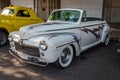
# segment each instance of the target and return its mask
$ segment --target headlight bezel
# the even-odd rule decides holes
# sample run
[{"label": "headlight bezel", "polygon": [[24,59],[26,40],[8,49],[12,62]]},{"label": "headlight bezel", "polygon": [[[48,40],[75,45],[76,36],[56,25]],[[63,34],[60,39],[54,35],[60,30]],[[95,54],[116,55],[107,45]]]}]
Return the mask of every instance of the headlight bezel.
[{"label": "headlight bezel", "polygon": [[44,51],[46,51],[48,47],[47,43],[45,42],[47,41],[40,41],[39,48]]}]

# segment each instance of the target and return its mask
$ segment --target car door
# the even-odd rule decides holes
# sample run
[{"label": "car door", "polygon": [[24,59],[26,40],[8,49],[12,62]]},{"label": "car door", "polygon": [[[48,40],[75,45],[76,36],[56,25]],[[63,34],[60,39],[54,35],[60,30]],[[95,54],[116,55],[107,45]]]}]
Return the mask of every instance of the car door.
[{"label": "car door", "polygon": [[101,33],[102,30],[101,29],[100,25],[98,24],[94,21],[87,21],[86,13],[84,10],[83,15],[81,21],[81,30],[80,28],[81,32],[81,46],[85,48],[85,47],[88,48],[93,44],[99,41],[100,41]]},{"label": "car door", "polygon": [[92,24],[88,22],[89,23],[85,22],[85,24],[88,24],[80,29],[81,31],[81,46],[84,47],[88,47],[97,42],[100,41],[101,33],[102,30],[101,29],[99,25],[95,25],[93,24],[92,26]]},{"label": "car door", "polygon": [[18,10],[18,11],[13,22],[13,25],[16,30],[19,30],[20,27],[27,25],[32,23],[32,20],[30,14],[27,10]]}]

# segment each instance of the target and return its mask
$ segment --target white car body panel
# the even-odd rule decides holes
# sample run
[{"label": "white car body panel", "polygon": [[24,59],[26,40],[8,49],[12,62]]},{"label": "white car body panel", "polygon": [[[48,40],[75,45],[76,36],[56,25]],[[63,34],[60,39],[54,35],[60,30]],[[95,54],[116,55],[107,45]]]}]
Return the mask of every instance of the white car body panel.
[{"label": "white car body panel", "polygon": [[[83,12],[84,12],[83,10],[75,9],[60,9],[53,11],[53,12],[61,10],[71,10],[80,11],[81,13],[79,18],[77,22],[59,21],[51,21],[49,16],[49,18],[48,21],[46,23],[30,25],[23,27],[17,32],[14,32],[10,33],[9,39],[11,47],[10,46],[11,54],[12,54],[15,52],[16,55],[20,57],[20,58],[24,60],[28,60],[29,57],[31,57],[31,55],[32,54],[32,57],[38,59],[38,61],[48,63],[52,63],[56,61],[61,54],[61,53],[66,46],[69,45],[73,45],[75,48],[76,56],[79,56],[81,52],[85,51],[87,49],[92,47],[96,45],[104,42],[107,34],[110,33],[110,28],[106,22],[107,21],[100,20],[84,22],[81,21]],[[20,46],[25,46],[24,50],[25,49],[27,49],[26,47],[30,48],[32,47],[32,49],[37,48],[38,52],[40,56],[33,56],[34,55],[31,50],[30,52],[28,49],[28,51],[30,54],[28,54],[23,51],[24,52],[19,51],[19,49],[16,49],[16,43]],[[44,51],[40,49],[40,43],[41,41],[45,41],[47,45],[47,50]],[[36,64],[38,63],[31,62],[31,63]],[[28,62],[30,62],[29,60]]]}]

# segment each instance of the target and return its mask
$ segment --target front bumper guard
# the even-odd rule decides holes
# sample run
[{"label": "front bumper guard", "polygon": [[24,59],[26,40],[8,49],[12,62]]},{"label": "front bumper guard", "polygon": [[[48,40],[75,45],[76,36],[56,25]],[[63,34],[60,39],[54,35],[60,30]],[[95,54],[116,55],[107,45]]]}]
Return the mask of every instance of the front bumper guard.
[{"label": "front bumper guard", "polygon": [[[39,66],[43,66],[43,67],[48,65],[47,61],[45,62],[35,61],[31,61],[24,59],[23,59],[19,56],[18,56],[16,51],[14,51],[11,49],[9,49],[9,53],[13,56],[17,58],[17,59],[26,63],[27,63]],[[42,59],[42,60],[46,61],[43,59]]]}]

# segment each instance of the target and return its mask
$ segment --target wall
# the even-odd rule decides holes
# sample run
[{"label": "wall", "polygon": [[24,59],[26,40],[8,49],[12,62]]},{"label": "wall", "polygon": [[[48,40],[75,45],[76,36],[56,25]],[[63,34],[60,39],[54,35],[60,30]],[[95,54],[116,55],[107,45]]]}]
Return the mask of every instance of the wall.
[{"label": "wall", "polygon": [[77,8],[81,9],[86,10],[87,14],[87,16],[98,17],[98,18],[102,18],[102,14],[103,4],[103,0],[68,0],[70,1],[66,0],[61,0],[61,8]]},{"label": "wall", "polygon": [[14,5],[20,6],[29,7],[33,9],[34,9],[34,0],[11,0],[11,4]]},{"label": "wall", "polygon": [[111,18],[111,23],[120,23],[120,8],[111,8],[111,17],[110,20]]},{"label": "wall", "polygon": [[10,0],[0,0],[0,10],[1,10],[5,7],[6,7],[10,5]]},{"label": "wall", "polygon": [[38,16],[44,19],[48,19],[48,17],[52,10],[53,11],[55,9],[60,8],[60,0],[37,0],[37,4],[36,2],[37,8],[36,6],[37,10],[36,8]]},{"label": "wall", "polygon": [[[61,0],[61,8],[76,8],[83,9],[87,11],[87,16],[95,17],[102,18],[102,14],[103,0]],[[30,7],[34,9],[34,0],[11,0],[11,4],[16,5],[25,6],[26,7]],[[37,11],[40,10],[35,8],[35,11],[39,14],[41,14]],[[37,5],[40,5],[38,2]],[[36,2],[38,1],[36,0],[35,0]],[[36,7],[38,8],[39,7],[35,6]]]}]

